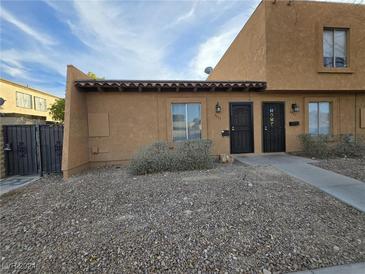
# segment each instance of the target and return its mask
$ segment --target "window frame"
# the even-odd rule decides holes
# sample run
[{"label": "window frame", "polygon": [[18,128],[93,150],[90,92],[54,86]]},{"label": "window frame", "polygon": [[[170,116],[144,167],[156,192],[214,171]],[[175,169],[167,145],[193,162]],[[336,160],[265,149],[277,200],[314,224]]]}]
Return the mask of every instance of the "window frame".
[{"label": "window frame", "polygon": [[[180,142],[192,140],[199,140],[203,139],[202,116],[203,112],[202,111],[202,103],[200,102],[171,102],[170,104],[171,118],[171,138],[173,142]],[[184,105],[185,111],[185,139],[183,140],[174,140],[174,123],[173,116],[174,114],[173,109],[173,105]],[[189,139],[189,129],[188,122],[189,118],[188,113],[188,107],[189,103],[191,105],[199,105],[199,109],[200,127],[200,138],[198,139]]]},{"label": "window frame", "polygon": [[[326,69],[348,69],[349,67],[349,52],[348,54],[349,48],[349,28],[345,27],[325,27],[327,26],[323,27],[322,36],[322,67]],[[344,31],[345,33],[345,46],[344,44],[345,52],[345,65],[341,67],[342,66],[336,66],[335,42],[335,32],[337,31]],[[331,35],[332,41],[332,54],[333,52],[332,61],[332,66],[325,66],[324,61],[324,35],[325,31],[331,31],[332,33],[332,37]]]},{"label": "window frame", "polygon": [[[34,97],[30,94],[18,91],[16,91],[16,106],[22,108],[29,109],[33,109],[33,98],[31,97]],[[18,94],[26,95],[30,97],[30,107],[23,106],[19,105],[18,96]]]},{"label": "window frame", "polygon": [[[317,136],[324,135],[331,136],[333,132],[333,108],[332,104],[334,104],[330,101],[310,101],[307,103],[308,123],[307,125],[308,129],[308,133],[313,136]],[[319,107],[321,103],[327,103],[329,106],[329,133],[327,134],[323,134],[319,133],[320,125],[320,107]],[[316,104],[317,106],[317,122],[316,129],[317,133],[314,134],[310,132],[310,104]]]},{"label": "window frame", "polygon": [[[32,96],[34,97],[33,101],[34,99],[34,108],[36,111],[47,112],[47,100],[44,98],[37,96]],[[44,100],[45,104],[45,108],[44,110],[40,109],[37,109],[36,98],[43,100]]]}]

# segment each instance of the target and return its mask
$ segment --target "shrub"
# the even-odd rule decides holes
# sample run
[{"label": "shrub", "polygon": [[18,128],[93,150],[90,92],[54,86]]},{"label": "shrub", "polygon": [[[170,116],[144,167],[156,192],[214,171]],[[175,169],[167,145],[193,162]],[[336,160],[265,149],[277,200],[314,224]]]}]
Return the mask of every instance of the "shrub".
[{"label": "shrub", "polygon": [[299,137],[300,141],[302,145],[303,151],[305,155],[310,157],[321,158],[321,159],[330,157],[332,154],[332,150],[330,145],[328,141],[328,136],[324,135],[312,136],[314,135],[306,134],[301,134]]},{"label": "shrub", "polygon": [[350,134],[339,135],[339,139],[335,147],[335,152],[336,156],[343,157],[345,157],[356,158],[365,156],[365,144],[362,139],[357,139],[357,140]]},{"label": "shrub", "polygon": [[350,134],[346,134],[333,137],[329,141],[329,137],[325,135],[313,136],[309,134],[303,134],[298,137],[302,143],[303,151],[306,156],[320,158],[320,159],[327,158],[335,156],[340,157],[350,157],[348,158],[365,157],[365,143],[360,139],[355,140],[355,138]]},{"label": "shrub", "polygon": [[213,167],[213,160],[210,155],[210,151],[212,142],[209,140],[196,140],[192,141],[177,142],[174,147],[170,148],[168,144],[164,142],[158,142],[145,147],[138,152],[131,161],[129,167],[130,173],[137,175],[167,171],[176,171],[200,169],[207,169]]}]

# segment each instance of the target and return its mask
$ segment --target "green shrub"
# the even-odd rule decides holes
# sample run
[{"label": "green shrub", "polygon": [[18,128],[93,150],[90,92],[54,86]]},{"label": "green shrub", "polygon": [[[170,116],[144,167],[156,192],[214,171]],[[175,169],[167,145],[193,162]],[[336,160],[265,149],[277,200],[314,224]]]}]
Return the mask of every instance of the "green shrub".
[{"label": "green shrub", "polygon": [[200,169],[208,169],[213,167],[213,160],[210,155],[210,151],[212,143],[210,140],[196,140],[192,141],[177,142],[172,148],[166,142],[158,142],[145,147],[138,152],[131,161],[129,167],[130,173],[137,175],[167,171],[176,171]]},{"label": "green shrub", "polygon": [[350,157],[348,158],[365,157],[365,143],[360,139],[356,139],[350,134],[346,134],[333,137],[329,138],[328,136],[324,135],[315,136],[308,134],[303,134],[299,136],[301,142],[304,154],[310,157],[321,158],[319,159],[334,157]]},{"label": "green shrub", "polygon": [[343,157],[356,158],[365,156],[365,143],[360,139],[356,139],[350,134],[339,135],[339,139],[335,147],[335,155],[341,157]]},{"label": "green shrub", "polygon": [[309,157],[313,157],[322,159],[324,158],[328,158],[333,155],[332,154],[333,152],[327,135],[321,135],[315,136],[308,134],[302,134],[299,136],[300,142],[301,142],[304,154]]}]

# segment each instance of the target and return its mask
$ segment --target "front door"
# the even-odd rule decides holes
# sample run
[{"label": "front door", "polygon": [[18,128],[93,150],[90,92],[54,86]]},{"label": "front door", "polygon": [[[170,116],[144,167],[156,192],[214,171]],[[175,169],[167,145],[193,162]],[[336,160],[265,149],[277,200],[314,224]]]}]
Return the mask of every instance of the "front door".
[{"label": "front door", "polygon": [[243,153],[253,153],[253,120],[252,122],[253,117],[252,112],[252,103],[230,103],[230,140],[231,152],[232,154]]},{"label": "front door", "polygon": [[268,103],[263,103],[263,152],[285,152],[285,113],[284,106],[285,106],[283,102],[272,102]]}]

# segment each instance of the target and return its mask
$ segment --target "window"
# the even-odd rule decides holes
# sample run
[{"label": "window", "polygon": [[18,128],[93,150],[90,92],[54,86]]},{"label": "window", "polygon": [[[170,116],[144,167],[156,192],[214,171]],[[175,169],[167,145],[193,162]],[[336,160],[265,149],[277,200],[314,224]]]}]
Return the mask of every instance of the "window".
[{"label": "window", "polygon": [[325,28],[323,34],[323,61],[324,67],[337,67],[335,68],[347,67],[347,29]]},{"label": "window", "polygon": [[201,137],[201,105],[198,103],[187,103],[189,104],[182,103],[177,104],[173,103],[172,106],[172,115],[173,129],[172,131],[173,141],[178,141],[200,139]]},{"label": "window", "polygon": [[29,108],[30,110],[32,107],[32,97],[31,95],[20,92],[16,92],[16,103],[17,107]]},{"label": "window", "polygon": [[45,99],[38,97],[34,97],[34,100],[35,110],[43,111],[47,111],[47,108],[46,99]]},{"label": "window", "polygon": [[328,102],[311,102],[308,107],[309,115],[309,133],[313,135],[319,135],[321,134],[326,135],[330,134],[331,120],[331,104]]}]

